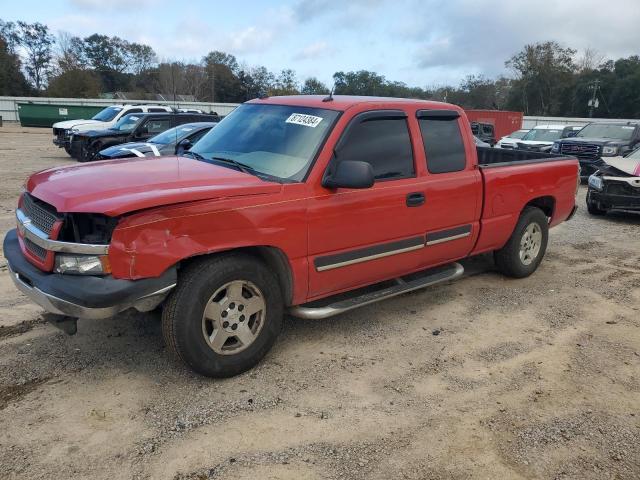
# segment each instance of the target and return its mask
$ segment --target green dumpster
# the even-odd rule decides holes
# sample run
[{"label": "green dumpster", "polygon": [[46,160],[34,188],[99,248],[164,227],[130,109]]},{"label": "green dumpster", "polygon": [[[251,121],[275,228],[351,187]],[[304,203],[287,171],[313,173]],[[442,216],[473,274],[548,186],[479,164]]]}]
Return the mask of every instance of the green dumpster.
[{"label": "green dumpster", "polygon": [[106,107],[104,106],[84,106],[78,105],[56,104],[32,103],[33,102],[23,103],[18,102],[18,112],[21,125],[29,127],[51,127],[54,123],[65,120],[84,119],[89,119]]}]

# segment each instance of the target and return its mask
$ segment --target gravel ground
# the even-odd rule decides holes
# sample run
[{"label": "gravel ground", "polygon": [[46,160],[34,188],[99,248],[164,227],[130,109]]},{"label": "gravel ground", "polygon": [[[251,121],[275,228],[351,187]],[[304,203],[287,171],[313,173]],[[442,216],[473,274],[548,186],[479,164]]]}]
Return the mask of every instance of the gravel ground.
[{"label": "gravel ground", "polygon": [[[590,218],[582,207],[572,221],[552,230],[547,256],[537,273],[524,280],[509,280],[493,272],[486,258],[477,260],[473,273],[456,282],[416,292],[320,322],[289,319],[275,348],[256,369],[226,381],[197,377],[169,356],[163,345],[157,314],[126,313],[107,321],[80,321],[78,334],[70,338],[44,321],[41,311],[12,287],[3,258],[0,262],[0,479],[90,478],[95,479],[469,479],[640,479],[640,217],[621,214]],[[49,129],[0,128],[0,234],[14,226],[13,212],[21,184],[31,171],[72,162],[52,144]],[[581,187],[579,203],[583,207],[585,190]]]}]

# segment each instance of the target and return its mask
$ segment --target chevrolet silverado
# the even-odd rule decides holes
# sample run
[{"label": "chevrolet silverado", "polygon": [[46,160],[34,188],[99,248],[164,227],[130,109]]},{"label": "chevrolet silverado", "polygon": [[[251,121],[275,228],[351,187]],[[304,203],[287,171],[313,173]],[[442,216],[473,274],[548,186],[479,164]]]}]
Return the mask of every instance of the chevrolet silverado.
[{"label": "chevrolet silverado", "polygon": [[76,318],[104,319],[131,307],[145,312],[162,307],[162,329],[167,347],[195,371],[213,377],[232,376],[253,367],[269,350],[280,332],[284,313],[308,319],[321,319],[400,294],[459,277],[464,271],[458,259],[493,251],[497,268],[509,277],[522,278],[535,272],[547,249],[548,230],[574,215],[579,165],[575,157],[477,147],[463,109],[453,105],[419,100],[329,95],[259,98],[241,105],[182,156],[112,160],[46,170],[30,176],[17,204],[17,228],[5,235],[4,252],[16,287],[50,313]]}]

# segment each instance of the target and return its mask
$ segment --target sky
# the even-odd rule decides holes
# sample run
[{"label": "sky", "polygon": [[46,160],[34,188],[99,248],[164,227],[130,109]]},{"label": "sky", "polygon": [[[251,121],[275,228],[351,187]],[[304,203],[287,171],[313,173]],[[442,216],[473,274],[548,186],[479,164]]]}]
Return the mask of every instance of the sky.
[{"label": "sky", "polygon": [[151,45],[161,59],[197,61],[210,50],[219,50],[233,54],[248,65],[263,65],[273,72],[292,67],[301,81],[313,75],[331,86],[333,72],[367,69],[378,72],[388,79],[422,87],[456,84],[469,74],[482,74],[491,78],[508,72],[503,63],[528,43],[552,40],[579,50],[594,49],[608,59],[640,54],[640,0],[417,0],[224,0],[61,0],[53,1],[19,0],[0,0],[0,19],[46,23],[54,32],[65,31],[78,36],[86,36],[97,32]]}]

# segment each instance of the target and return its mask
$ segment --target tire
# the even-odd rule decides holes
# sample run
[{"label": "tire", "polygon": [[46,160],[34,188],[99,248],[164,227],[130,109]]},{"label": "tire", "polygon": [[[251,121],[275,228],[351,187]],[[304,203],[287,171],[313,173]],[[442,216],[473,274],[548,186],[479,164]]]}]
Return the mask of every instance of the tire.
[{"label": "tire", "polygon": [[[162,329],[166,345],[176,356],[197,373],[210,377],[221,378],[237,375],[255,366],[272,347],[282,328],[284,304],[279,284],[276,278],[262,262],[248,255],[237,253],[232,253],[196,261],[180,272],[178,284],[166,301],[162,316]],[[264,308],[253,313],[261,304]],[[242,315],[243,311],[250,316]]]},{"label": "tire", "polygon": [[548,241],[548,223],[546,215],[539,209],[534,207],[526,207],[523,211],[509,240],[503,248],[494,252],[494,257],[497,267],[504,275],[515,278],[524,278],[529,276],[537,269],[545,254]]},{"label": "tire", "polygon": [[64,149],[68,155],[72,156],[72,151],[70,146],[65,144]]},{"label": "tire", "polygon": [[606,214],[607,210],[599,208],[599,207],[597,203],[592,201],[590,197],[590,192],[588,192],[587,195],[586,199],[587,209],[590,214],[596,216],[602,216]]}]

